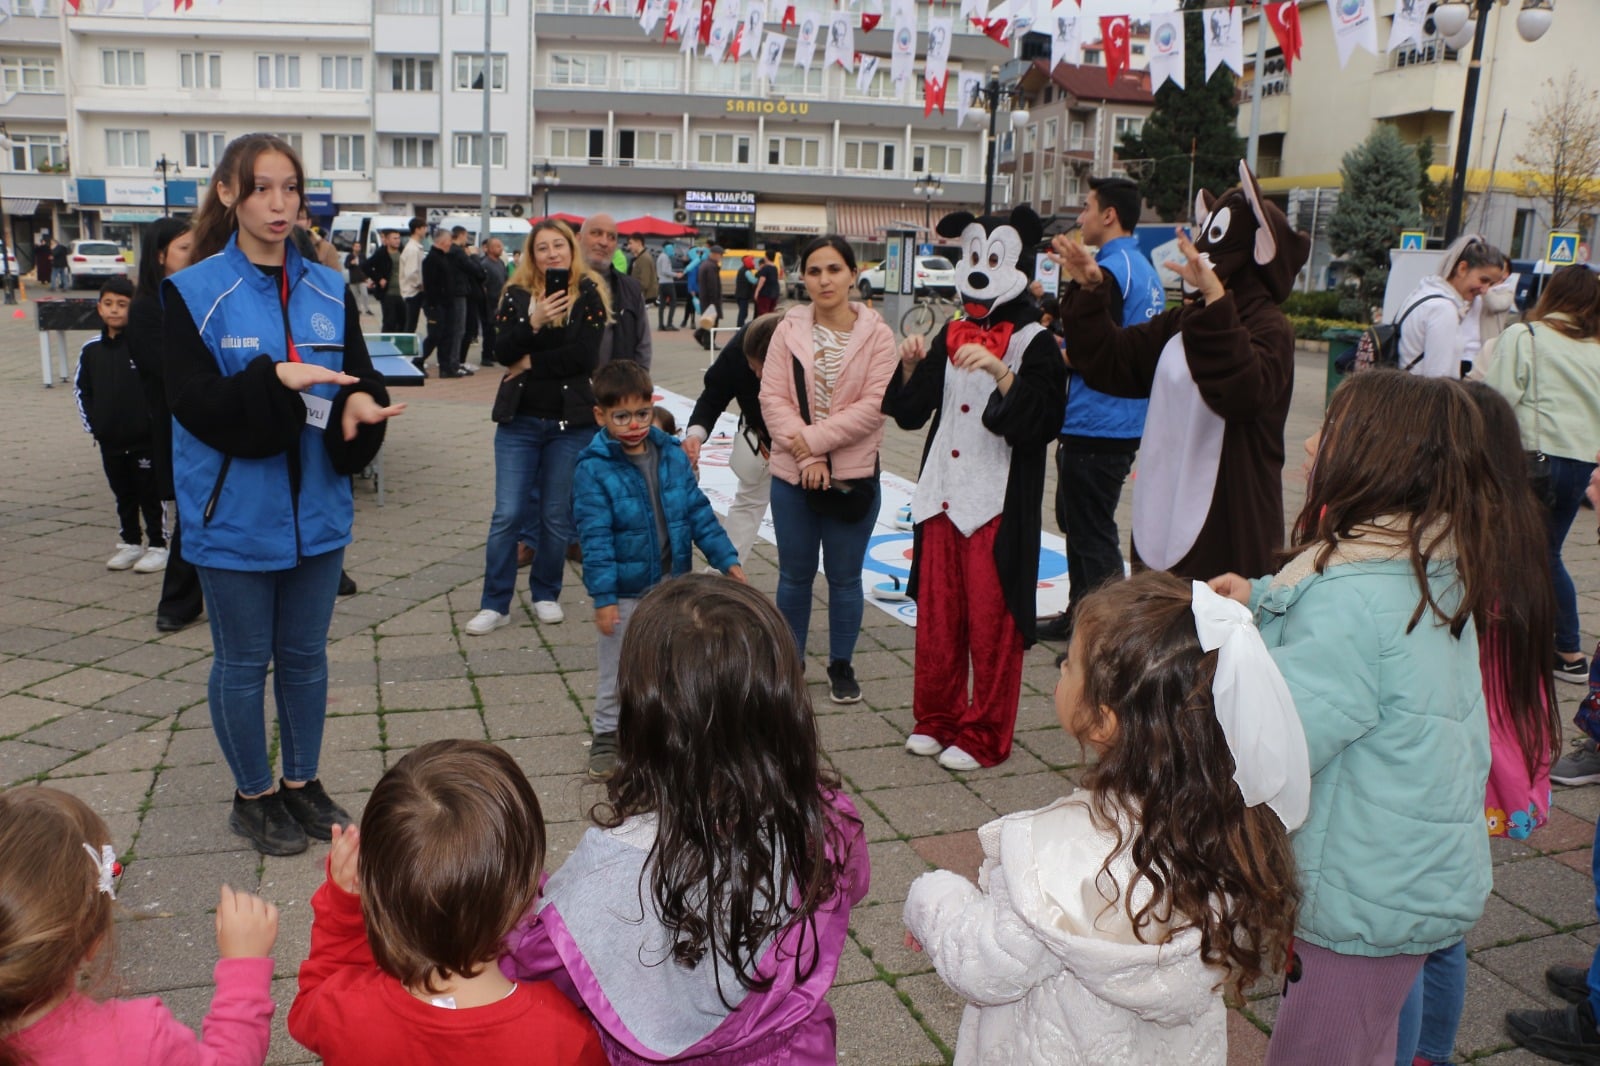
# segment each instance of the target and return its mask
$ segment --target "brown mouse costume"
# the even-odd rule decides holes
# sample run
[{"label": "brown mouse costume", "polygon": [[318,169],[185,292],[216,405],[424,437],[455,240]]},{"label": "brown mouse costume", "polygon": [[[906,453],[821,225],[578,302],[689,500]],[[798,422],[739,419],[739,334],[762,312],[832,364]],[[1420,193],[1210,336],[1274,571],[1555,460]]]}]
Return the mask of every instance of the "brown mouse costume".
[{"label": "brown mouse costume", "polygon": [[1282,210],[1263,199],[1253,174],[1240,162],[1241,184],[1216,200],[1203,190],[1197,198],[1196,215],[1204,219],[1194,244],[1208,259],[1227,292],[1216,302],[1170,310],[1146,324],[1122,330],[1111,320],[1099,291],[1074,288],[1060,304],[1068,356],[1075,370],[1093,387],[1113,395],[1150,398],[1133,501],[1133,549],[1142,564],[1200,580],[1231,571],[1252,575],[1271,572],[1285,539],[1281,477],[1285,454],[1283,432],[1293,387],[1294,334],[1279,306],[1309,254],[1309,238],[1292,230]]}]

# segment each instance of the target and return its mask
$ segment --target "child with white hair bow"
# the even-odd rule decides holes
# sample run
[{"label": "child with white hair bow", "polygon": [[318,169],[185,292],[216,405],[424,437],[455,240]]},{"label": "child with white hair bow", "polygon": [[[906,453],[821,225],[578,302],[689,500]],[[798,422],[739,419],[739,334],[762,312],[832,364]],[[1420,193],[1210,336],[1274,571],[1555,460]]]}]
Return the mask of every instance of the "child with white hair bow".
[{"label": "child with white hair bow", "polygon": [[926,950],[943,980],[968,1001],[959,1032],[955,1063],[1138,1066],[1157,1062],[1223,1066],[1227,1059],[1224,991],[1237,997],[1263,974],[1278,971],[1286,962],[1299,897],[1288,836],[1306,817],[1311,786],[1305,737],[1287,689],[1245,607],[1194,583],[1164,573],[1146,572],[1099,590],[1082,602],[1054,698],[1062,728],[1099,757],[1074,793],[1041,809],[1006,816],[978,830],[985,856],[977,887],[948,870],[925,874],[912,884],[904,910],[912,947]]}]

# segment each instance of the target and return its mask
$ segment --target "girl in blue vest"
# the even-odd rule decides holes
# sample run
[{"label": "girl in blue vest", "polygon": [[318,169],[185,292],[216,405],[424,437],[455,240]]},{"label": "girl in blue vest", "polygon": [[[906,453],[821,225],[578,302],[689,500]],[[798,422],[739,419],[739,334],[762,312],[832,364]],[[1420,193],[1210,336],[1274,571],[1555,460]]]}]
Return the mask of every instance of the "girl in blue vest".
[{"label": "girl in blue vest", "polygon": [[[215,652],[207,691],[213,727],[236,784],[229,826],[264,854],[283,855],[305,851],[309,839],[330,840],[332,825],[351,822],[317,780],[327,689],[327,633],[354,514],[349,478],[377,456],[387,420],[405,408],[392,405],[367,352],[355,307],[337,272],[303,259],[287,239],[303,202],[304,172],[292,148],[277,135],[251,134],[234,140],[224,152],[194,223],[194,264],[162,284],[165,381],[172,414],[174,479],[186,558],[200,571]],[[273,666],[283,778],[274,784],[263,718],[267,666]]]}]

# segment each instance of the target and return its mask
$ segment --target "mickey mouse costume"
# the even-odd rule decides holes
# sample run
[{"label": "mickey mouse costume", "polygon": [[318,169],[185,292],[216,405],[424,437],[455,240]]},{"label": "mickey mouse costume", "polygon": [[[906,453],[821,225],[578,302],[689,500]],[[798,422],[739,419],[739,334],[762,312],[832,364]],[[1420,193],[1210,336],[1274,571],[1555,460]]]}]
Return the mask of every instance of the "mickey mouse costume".
[{"label": "mickey mouse costume", "polygon": [[1061,301],[1060,312],[1071,366],[1092,387],[1112,395],[1150,398],[1133,498],[1133,546],[1140,564],[1202,581],[1223,573],[1271,573],[1284,542],[1282,483],[1284,428],[1293,388],[1294,333],[1280,307],[1309,253],[1309,238],[1293,230],[1281,209],[1263,198],[1253,173],[1240,161],[1240,185],[1217,200],[1203,190],[1197,195],[1196,218],[1204,220],[1194,244],[1225,287],[1221,298],[1171,310],[1138,327],[1122,328],[1110,318],[1100,291],[1074,286]]},{"label": "mickey mouse costume", "polygon": [[[1008,758],[1020,693],[1023,653],[1035,640],[1036,596],[1047,447],[1063,420],[1067,372],[1061,353],[1028,297],[1028,257],[1042,235],[1041,219],[1028,207],[1019,206],[1005,216],[954,213],[940,220],[937,233],[958,240],[963,254],[955,279],[968,319],[948,322],[913,369],[905,362],[886,390],[883,409],[902,429],[915,430],[934,418],[912,504],[915,543],[908,591],[918,604],[914,691],[915,732],[906,747],[918,755],[941,752],[940,762],[953,770],[995,765]],[[971,345],[978,345],[994,358],[974,360]]]}]

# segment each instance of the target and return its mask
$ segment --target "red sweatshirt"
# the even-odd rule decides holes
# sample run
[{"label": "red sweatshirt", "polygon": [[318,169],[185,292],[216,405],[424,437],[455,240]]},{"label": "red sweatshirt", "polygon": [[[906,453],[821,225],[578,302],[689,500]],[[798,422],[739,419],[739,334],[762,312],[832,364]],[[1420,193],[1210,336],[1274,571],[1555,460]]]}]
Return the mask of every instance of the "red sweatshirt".
[{"label": "red sweatshirt", "polygon": [[313,920],[310,956],[299,970],[299,990],[288,1016],[289,1033],[302,1045],[323,1057],[328,1066],[396,1066],[453,1062],[484,1066],[513,1062],[530,1066],[608,1066],[597,1034],[589,1020],[549,982],[521,983],[510,996],[496,1003],[465,1009],[440,1008],[411,996],[397,980],[378,969],[368,943],[358,897],[326,881],[312,897]]}]

